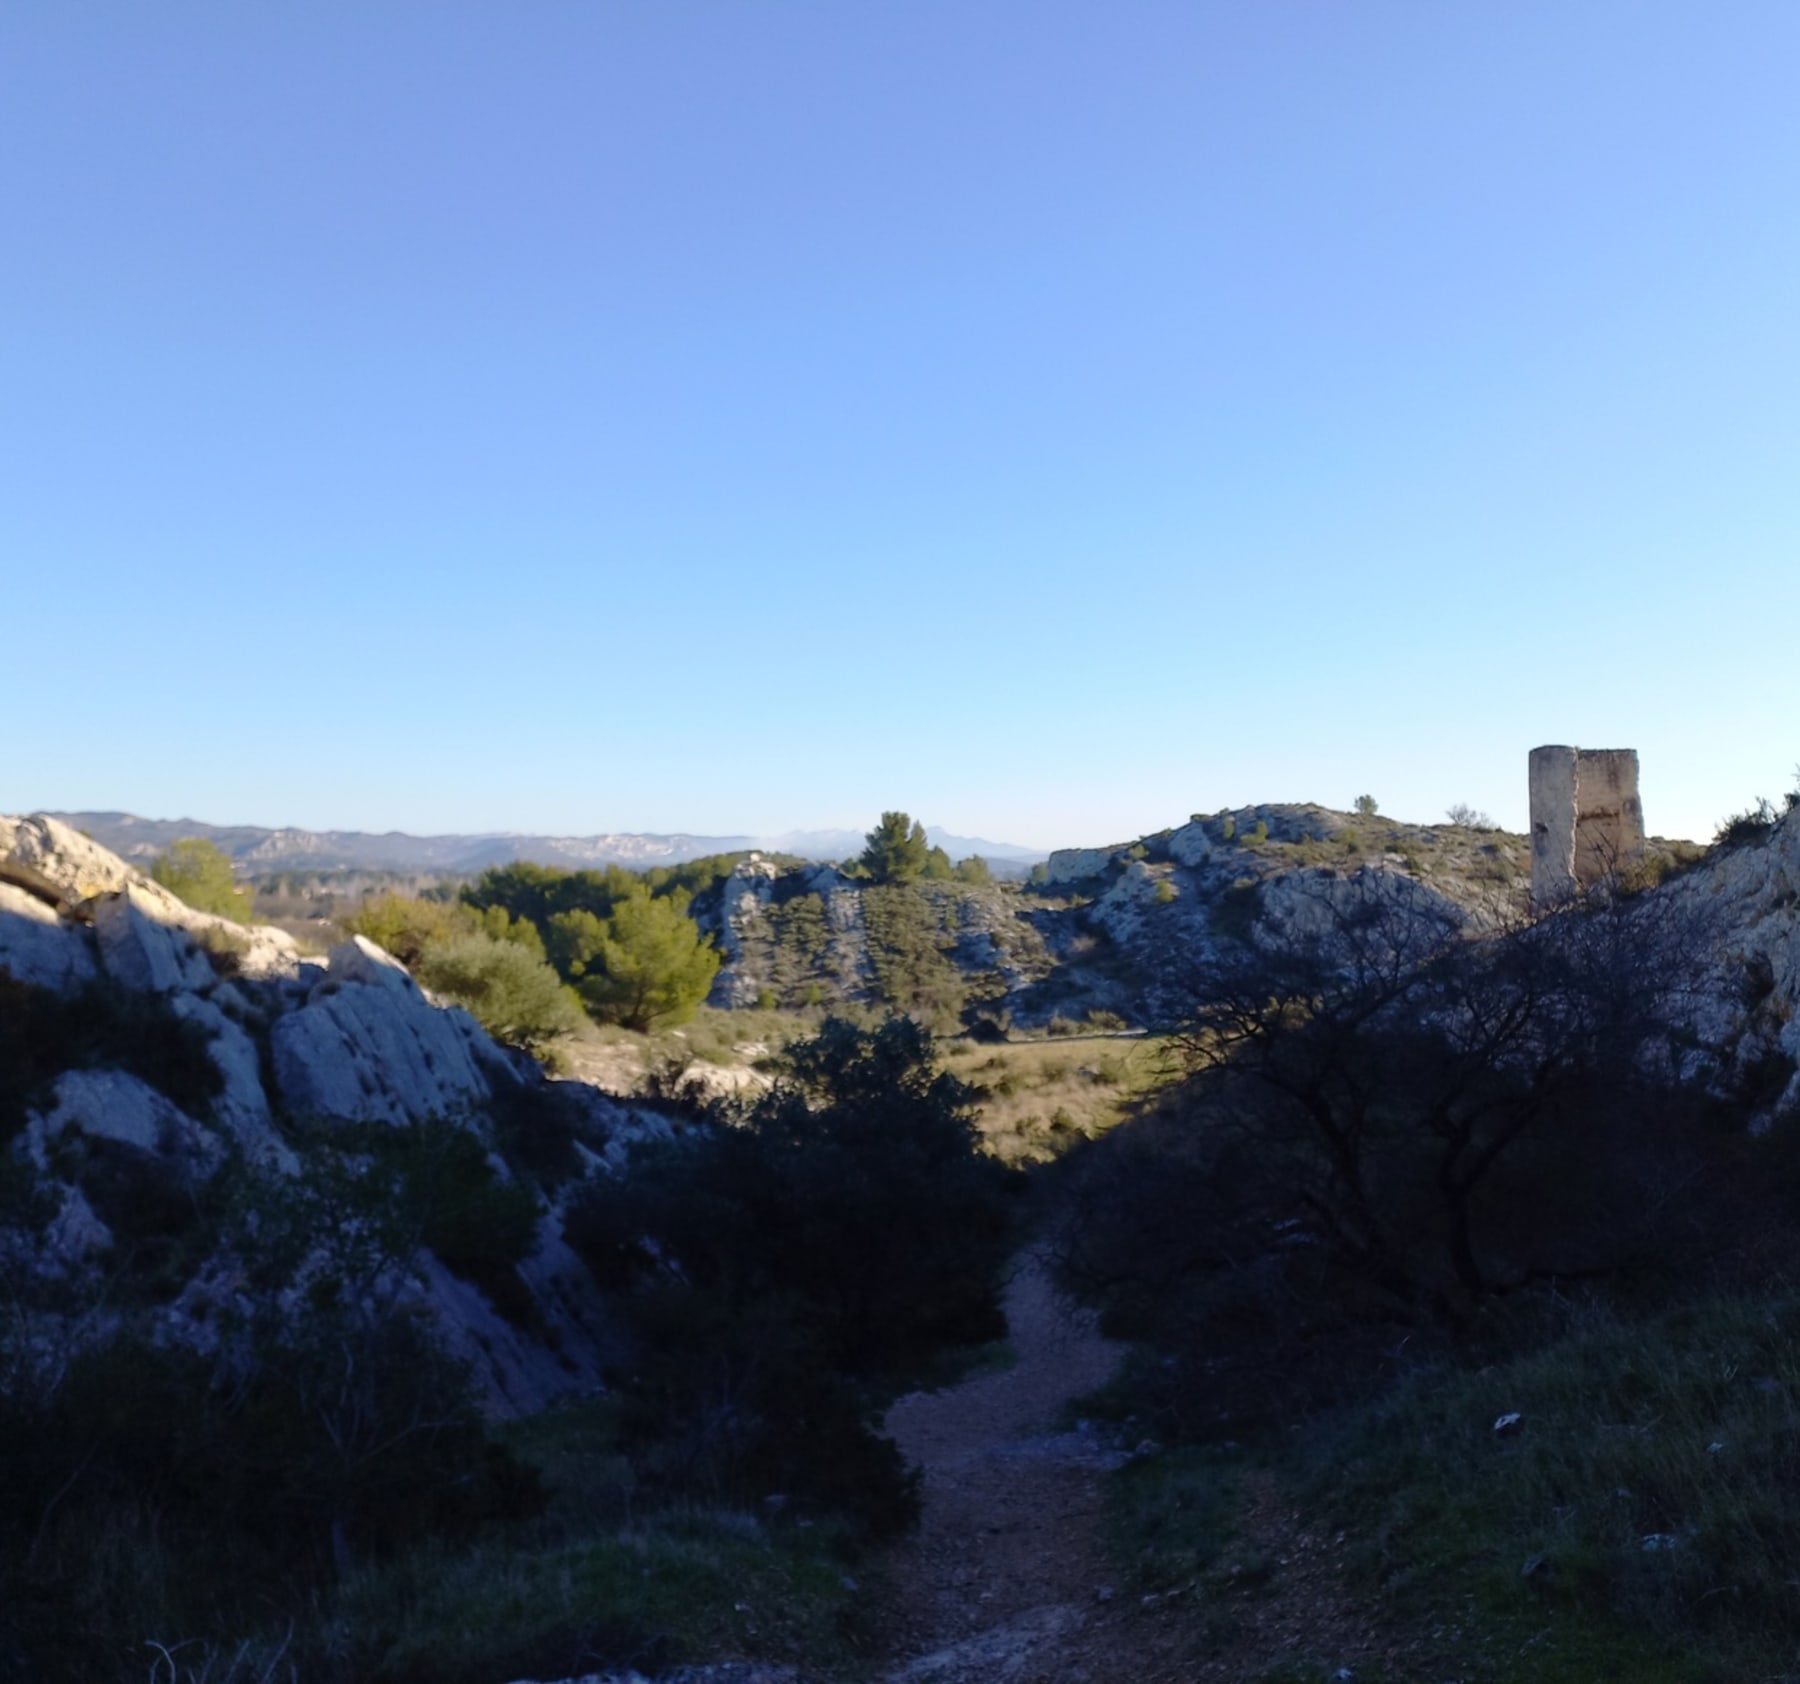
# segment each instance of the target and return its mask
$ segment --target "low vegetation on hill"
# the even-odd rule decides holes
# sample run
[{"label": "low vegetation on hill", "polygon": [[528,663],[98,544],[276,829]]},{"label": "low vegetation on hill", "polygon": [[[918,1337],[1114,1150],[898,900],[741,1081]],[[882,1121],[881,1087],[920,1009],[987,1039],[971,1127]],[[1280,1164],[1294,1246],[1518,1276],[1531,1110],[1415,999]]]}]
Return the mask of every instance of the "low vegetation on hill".
[{"label": "low vegetation on hill", "polygon": [[[51,825],[8,822],[58,891],[93,869],[122,885],[71,911],[6,885],[0,903],[0,1221],[0,1676],[247,1684],[250,1679],[467,1684],[736,1655],[851,1667],[869,1632],[850,1574],[913,1513],[914,1479],[874,1427],[886,1399],[999,1333],[999,1273],[1019,1230],[1016,1176],[979,1147],[968,1088],[940,1069],[930,1034],[908,1019],[822,1023],[783,1053],[766,1089],[734,1108],[627,1109],[510,1056],[369,948],[344,947],[322,968],[252,930],[261,969],[231,973],[187,934],[187,911]],[[459,951],[508,951],[563,985],[506,909],[404,899],[370,913],[424,972]]]},{"label": "low vegetation on hill", "polygon": [[[877,1424],[884,1404],[995,1341],[1007,1257],[1034,1242],[1132,1355],[1085,1411],[1139,1451],[1112,1485],[1117,1581],[1265,1679],[1454,1677],[1491,1684],[1786,1677],[1797,1652],[1792,1255],[1800,1244],[1800,817],[1753,808],[1700,860],[1668,847],[1578,904],[1531,916],[1526,843],[1462,812],[1440,827],[1390,823],[1368,799],[1352,813],[1278,806],[1209,815],[1126,845],[1054,855],[1034,884],[1000,884],[936,858],[907,814],[889,812],[845,868],[736,855],[648,874],[508,866],[430,893],[365,896],[353,926],[515,1046],[617,1070],[630,1110],[491,1047],[465,1114],[378,1122],[278,1105],[266,1125],[293,1162],[204,1147],[233,1100],[218,1053],[229,1022],[275,1087],[281,1023],[323,1013],[348,1035],[373,1000],[477,1034],[360,948],[266,984],[222,981],[225,957],[182,959],[210,979],[198,1006],[93,977],[53,988],[0,977],[0,1123],[14,1145],[0,1179],[0,1274],[15,1312],[0,1345],[0,1471],[17,1497],[0,1529],[0,1644],[47,1676],[468,1681],[733,1657],[802,1663],[805,1676],[862,1677],[880,1648],[863,1582],[874,1550],[910,1525],[919,1489]],[[580,1304],[589,1393],[501,1422],[471,1383],[492,1351],[455,1360],[422,1307],[476,1296],[484,1338],[551,1343],[549,1318]],[[50,1107],[72,1074],[130,1080],[197,1126],[180,1150],[127,1146]],[[1319,1590],[1362,1608],[1362,1651],[1250,1650],[1241,1632],[1299,1628],[1254,1612]],[[107,1238],[83,1269],[46,1269],[85,1209]],[[68,910],[48,912],[71,943],[102,947]]]},{"label": "low vegetation on hill", "polygon": [[[1799,1638],[1790,1583],[1791,1259],[1800,1237],[1792,1114],[1769,1125],[1771,1095],[1794,1093],[1793,1053],[1766,1045],[1750,1059],[1696,1039],[1697,983],[1730,947],[1719,912],[1752,876],[1678,892],[1607,891],[1547,918],[1514,921],[1475,939],[1437,896],[1378,891],[1367,877],[1281,941],[1242,942],[1198,969],[1171,1043],[1184,1073],[1131,1120],[1058,1163],[1063,1279],[1097,1303],[1139,1354],[1097,1410],[1133,1417],[1169,1450],[1121,1487],[1120,1546],[1146,1594],[1197,1586],[1218,1610],[1286,1593],[1285,1563],[1258,1555],[1242,1530],[1248,1495],[1273,1483],[1313,1537],[1335,1538],[1344,1591],[1379,1610],[1386,1638],[1427,1676],[1569,1684],[1598,1677],[1699,1680],[1786,1676]],[[1318,1676],[1353,1656],[1291,1655],[1295,1678]],[[1768,929],[1795,936],[1775,869]],[[1753,962],[1736,985],[1752,1006],[1772,993]],[[1796,954],[1783,948],[1772,967],[1792,979]]]}]

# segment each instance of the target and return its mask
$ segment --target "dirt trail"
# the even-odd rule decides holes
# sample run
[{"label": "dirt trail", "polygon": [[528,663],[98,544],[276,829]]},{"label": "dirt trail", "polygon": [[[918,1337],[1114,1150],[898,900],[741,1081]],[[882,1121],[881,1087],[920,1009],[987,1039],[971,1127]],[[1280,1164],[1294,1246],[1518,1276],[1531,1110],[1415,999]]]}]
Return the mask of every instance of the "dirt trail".
[{"label": "dirt trail", "polygon": [[1101,1540],[1103,1480],[1124,1456],[1096,1433],[1057,1431],[1063,1406],[1108,1379],[1124,1349],[1097,1334],[1090,1316],[1069,1309],[1051,1289],[1041,1258],[1027,1253],[1009,1285],[1005,1306],[1018,1364],[1006,1372],[978,1376],[946,1391],[905,1396],[888,1412],[887,1429],[923,1474],[923,1511],[918,1532],[897,1548],[890,1565],[892,1652],[885,1677],[897,1684],[1138,1684],[1185,1675],[1173,1652],[1180,1634],[1135,1599],[1114,1594]]}]

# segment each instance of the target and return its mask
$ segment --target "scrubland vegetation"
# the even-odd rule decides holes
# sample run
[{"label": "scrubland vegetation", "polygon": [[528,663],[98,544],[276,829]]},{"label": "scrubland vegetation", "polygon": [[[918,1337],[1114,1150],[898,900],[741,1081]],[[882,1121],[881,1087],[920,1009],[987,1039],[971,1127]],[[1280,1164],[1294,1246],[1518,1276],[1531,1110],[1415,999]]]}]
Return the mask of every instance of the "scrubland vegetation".
[{"label": "scrubland vegetation", "polygon": [[[1135,1118],[1059,1163],[1061,1267],[1138,1353],[1096,1409],[1143,1423],[1173,1452],[1122,1480],[1116,1524],[1122,1557],[1147,1590],[1203,1585],[1221,1619],[1245,1599],[1279,1594],[1281,1567],[1246,1544],[1239,1525],[1248,1480],[1272,1481],[1322,1535],[1339,1537],[1346,1585],[1412,1639],[1420,1675],[1502,1680],[1719,1679],[1791,1675],[1800,1647],[1792,1574],[1795,1484],[1792,1257],[1800,1240],[1800,1190],[1790,1126],[1753,1138],[1747,1120],[1792,1073],[1791,1062],[1738,1091],[1676,1080],[1687,1042],[1681,1003],[1709,934],[1680,904],[1614,893],[1475,943],[1405,895],[1348,900],[1315,939],[1242,952],[1194,976],[1190,1011],[1172,1036],[1185,1073]],[[1297,1656],[1293,1678],[1324,1677],[1330,1656]]]},{"label": "scrubland vegetation", "polygon": [[[883,1403],[996,1338],[1001,1266],[1031,1236],[1133,1355],[1086,1411],[1156,1446],[1114,1479],[1110,1526],[1121,1581],[1141,1596],[1177,1591],[1224,1646],[1242,1609],[1284,1593],[1285,1561],[1244,1526],[1253,1492],[1271,1493],[1334,1545],[1332,1572],[1393,1631],[1419,1677],[1568,1684],[1599,1678],[1705,1681],[1800,1675],[1800,1365],[1800,1164],[1789,1121],[1754,1135],[1792,1063],[1709,1064],[1685,1008],[1715,933],[1659,885],[1694,862],[1672,848],[1585,902],[1533,920],[1515,909],[1525,844],[1456,809],[1447,828],[1391,824],[1372,800],[1320,835],[1211,819],[1224,888],[1187,925],[1206,940],[1156,961],[1162,1010],[1145,1033],[1071,989],[1079,1018],[1011,1011],[1059,998],[1052,943],[1110,982],[1143,958],[1096,927],[1046,939],[1047,915],[1082,911],[1120,880],[1003,890],[935,859],[906,814],[886,814],[852,873],[870,951],[848,1001],[820,893],[799,883],[770,892],[747,941],[768,940],[766,995],[733,1011],[702,1004],[720,959],[699,928],[733,858],[643,875],[509,867],[432,897],[374,896],[346,918],[513,1044],[605,1066],[685,1121],[620,1177],[575,1181],[577,1130],[539,1114],[494,1135],[516,1182],[444,1138],[346,1141],[364,1167],[352,1184],[309,1184],[283,1217],[247,1171],[204,1213],[153,1205],[119,1271],[121,1304],[166,1297],[191,1222],[254,1227],[262,1296],[206,1356],[160,1350],[132,1325],[67,1357],[52,1386],[13,1348],[0,1439],[19,1500],[0,1548],[7,1644],[95,1677],[144,1676],[149,1632],[193,1641],[191,1676],[486,1680],[726,1655],[804,1660],[809,1675],[859,1676],[878,1642],[859,1583],[874,1549],[910,1524],[918,1490],[876,1425]],[[459,1376],[365,1291],[368,1243],[432,1250],[505,1309],[542,1190],[564,1187],[561,1227],[620,1330],[606,1393],[503,1428],[482,1421]],[[0,1005],[0,1117],[18,1118],[59,1056],[130,1068],[194,1106],[208,1102],[192,1047],[113,997],[66,1007],[23,992]],[[280,1278],[292,1219],[361,1198],[383,1213],[324,1275]],[[1274,937],[1262,921],[1266,884],[1291,869],[1320,873],[1319,916]],[[1001,897],[1017,929],[969,958],[969,893]],[[1765,806],[1722,825],[1721,848],[1765,846],[1782,820]],[[1176,901],[1167,835],[1121,857]],[[1343,1656],[1293,1653],[1265,1678],[1322,1681]],[[1484,923],[1429,892],[1454,875]]]},{"label": "scrubland vegetation", "polygon": [[[998,1274],[1018,1235],[1015,1177],[978,1147],[967,1088],[937,1068],[928,1033],[899,1017],[870,1028],[833,1020],[787,1050],[767,1092],[643,1152],[628,1180],[594,1179],[564,1203],[561,1225],[618,1325],[607,1392],[506,1427],[483,1419],[463,1373],[438,1350],[404,1288],[424,1249],[481,1287],[502,1313],[531,1314],[512,1271],[538,1242],[539,1193],[572,1186],[581,1131],[547,1094],[530,1105],[431,1126],[306,1125],[303,1174],[284,1181],[236,1164],[196,1203],[153,1198],[138,1157],[70,1169],[77,1185],[112,1216],[127,1202],[100,1302],[61,1302],[18,1253],[3,1259],[9,1319],[0,1379],[0,1464],[10,1499],[0,1520],[0,1654],[30,1677],[143,1678],[168,1650],[173,1678],[482,1681],[731,1652],[832,1664],[867,1639],[848,1579],[862,1553],[912,1518],[914,1480],[873,1426],[887,1397],[1000,1332]],[[40,1097],[44,1074],[85,1058],[132,1064],[203,1112],[210,1094],[185,1061],[120,1006],[88,999],[62,1010],[21,989],[0,1054],[13,1109]],[[238,1268],[198,1344],[160,1338],[158,1312],[209,1258]],[[5,1188],[13,1224],[37,1224],[28,1164]]]}]

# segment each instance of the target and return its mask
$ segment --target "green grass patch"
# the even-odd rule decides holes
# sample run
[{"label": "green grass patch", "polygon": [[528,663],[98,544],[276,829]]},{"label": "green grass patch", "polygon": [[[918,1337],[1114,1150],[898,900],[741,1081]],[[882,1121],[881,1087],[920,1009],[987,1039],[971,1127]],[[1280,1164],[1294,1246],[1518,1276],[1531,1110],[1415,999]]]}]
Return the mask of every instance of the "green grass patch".
[{"label": "green grass patch", "polygon": [[797,1532],[777,1539],[756,1519],[731,1512],[666,1512],[614,1535],[529,1548],[499,1544],[453,1553],[425,1551],[350,1580],[338,1597],[338,1612],[350,1635],[345,1654],[349,1675],[378,1684],[483,1684],[511,1676],[570,1676],[603,1667],[655,1668],[723,1657],[836,1666],[850,1661],[860,1644],[855,1597],[841,1562]]},{"label": "green grass patch", "polygon": [[[1555,1684],[1600,1678],[1696,1681],[1791,1676],[1800,1639],[1800,1299],[1695,1303],[1634,1323],[1598,1311],[1540,1352],[1477,1372],[1420,1373],[1338,1424],[1309,1427],[1297,1477],[1304,1503],[1347,1533],[1346,1566],[1354,1582],[1398,1616],[1427,1620],[1472,1611],[1481,1635],[1481,1676]],[[1516,1432],[1495,1433],[1497,1417],[1518,1412]]]},{"label": "green grass patch", "polygon": [[1109,1552],[1138,1593],[1155,1593],[1203,1583],[1246,1587],[1266,1576],[1265,1565],[1235,1552],[1244,1464],[1237,1456],[1214,1449],[1181,1449],[1138,1460],[1121,1469],[1108,1484],[1106,1519]]}]

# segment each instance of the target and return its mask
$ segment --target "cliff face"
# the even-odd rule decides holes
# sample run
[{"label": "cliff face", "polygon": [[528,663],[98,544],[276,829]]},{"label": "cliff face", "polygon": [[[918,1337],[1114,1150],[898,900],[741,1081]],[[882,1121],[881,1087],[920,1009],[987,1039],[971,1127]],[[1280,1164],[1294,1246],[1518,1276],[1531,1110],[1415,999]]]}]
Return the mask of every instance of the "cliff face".
[{"label": "cliff face", "polygon": [[[246,1227],[182,1218],[182,1208],[321,1209],[321,1185],[375,1185],[381,1164],[437,1153],[460,1137],[468,1184],[482,1196],[528,1198],[538,1209],[536,1244],[504,1274],[501,1316],[492,1290],[455,1273],[426,1244],[395,1238],[386,1285],[436,1321],[443,1343],[467,1360],[496,1411],[528,1411],[569,1390],[597,1385],[608,1334],[592,1282],[561,1241],[556,1206],[571,1181],[618,1167],[627,1143],[669,1126],[580,1083],[549,1082],[529,1059],[494,1042],[467,1013],[435,1004],[397,961],[360,937],[318,959],[303,957],[287,935],[199,913],[82,835],[42,815],[0,819],[0,1009],[33,1044],[0,1040],[0,1101],[8,1184],[29,1194],[0,1201],[0,1260],[26,1280],[54,1284],[63,1302],[95,1294],[139,1242],[151,1206],[171,1205],[156,1244],[181,1259],[172,1279],[158,1279],[161,1323],[170,1336],[204,1339],[259,1264],[246,1248]],[[519,1139],[550,1135],[566,1163],[558,1178],[535,1177],[521,1167]],[[429,1233],[432,1211],[363,1212],[361,1223],[415,1225]],[[296,1280],[319,1270],[302,1260]]]},{"label": "cliff face", "polygon": [[1746,842],[1714,848],[1698,866],[1649,896],[1699,932],[1688,990],[1693,1044],[1687,1064],[1760,1103],[1762,1122],[1800,1112],[1800,846],[1800,809],[1794,809]]}]

